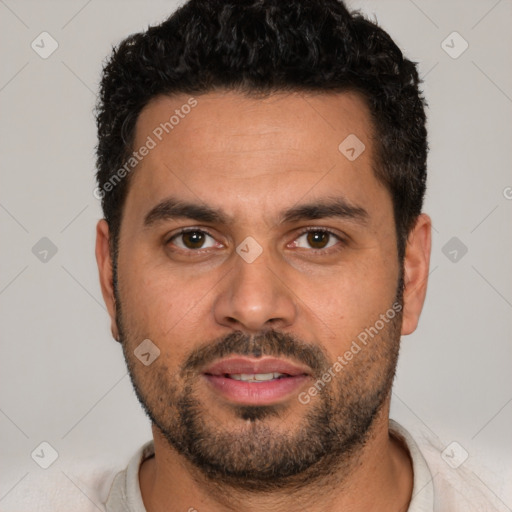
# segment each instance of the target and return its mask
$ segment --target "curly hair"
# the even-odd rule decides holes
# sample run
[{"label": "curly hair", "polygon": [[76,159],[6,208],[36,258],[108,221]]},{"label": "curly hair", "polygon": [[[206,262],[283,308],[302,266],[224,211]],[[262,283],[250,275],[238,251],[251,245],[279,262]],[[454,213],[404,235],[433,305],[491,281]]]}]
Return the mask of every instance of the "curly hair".
[{"label": "curly hair", "polygon": [[420,81],[415,63],[407,60],[388,34],[376,24],[357,12],[350,13],[340,0],[189,0],[162,23],[127,38],[114,49],[103,70],[96,113],[98,134],[97,157],[97,183],[101,194],[103,213],[109,225],[113,249],[117,247],[123,207],[130,180],[128,175],[113,187],[105,187],[110,178],[124,163],[132,151],[136,121],[142,109],[156,96],[176,93],[201,94],[219,89],[232,90],[250,95],[266,95],[276,92],[357,92],[364,98],[370,111],[375,135],[375,175],[387,188],[392,198],[399,256],[403,258],[408,235],[421,211],[426,185],[427,138],[425,109],[426,103],[419,88]]}]

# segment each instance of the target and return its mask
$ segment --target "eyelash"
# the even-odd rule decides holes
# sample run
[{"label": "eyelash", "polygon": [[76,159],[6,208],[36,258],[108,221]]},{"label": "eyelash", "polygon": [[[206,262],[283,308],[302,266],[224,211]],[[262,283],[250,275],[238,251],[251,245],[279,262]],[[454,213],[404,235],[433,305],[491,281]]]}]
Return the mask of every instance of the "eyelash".
[{"label": "eyelash", "polygon": [[[335,232],[327,228],[312,226],[305,229],[298,233],[294,240],[295,241],[303,235],[312,232],[321,232],[326,233],[338,239],[338,243],[334,246],[324,249],[317,249],[311,248],[310,250],[319,255],[326,253],[334,252],[338,251],[347,244],[347,240],[343,237]],[[166,241],[166,245],[170,244],[175,239],[182,235],[192,232],[198,232],[203,233],[215,239],[213,235],[204,229],[191,227],[192,228],[185,228],[174,234]],[[202,249],[182,249],[178,247],[177,249],[188,253],[201,254],[206,251],[210,250],[210,248]]]}]

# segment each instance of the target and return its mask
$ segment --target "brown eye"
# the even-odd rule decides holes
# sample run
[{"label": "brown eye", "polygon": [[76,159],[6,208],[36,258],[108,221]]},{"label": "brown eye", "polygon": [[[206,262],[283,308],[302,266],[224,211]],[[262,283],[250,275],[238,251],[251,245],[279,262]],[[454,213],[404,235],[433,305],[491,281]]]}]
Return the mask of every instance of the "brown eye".
[{"label": "brown eye", "polygon": [[215,246],[215,241],[211,235],[201,230],[190,230],[188,231],[183,231],[172,237],[169,242],[181,249],[188,250],[211,248]]},{"label": "brown eye", "polygon": [[311,229],[305,232],[304,232],[295,240],[293,245],[298,248],[320,250],[327,249],[335,245],[341,241],[341,238],[335,234],[325,229]]},{"label": "brown eye", "polygon": [[311,247],[317,249],[321,249],[325,248],[330,238],[330,233],[322,231],[311,231],[307,233],[307,241]]},{"label": "brown eye", "polygon": [[182,239],[184,244],[187,248],[194,249],[201,248],[204,243],[205,238],[204,233],[197,231],[193,231],[191,232],[187,232],[182,235]]}]

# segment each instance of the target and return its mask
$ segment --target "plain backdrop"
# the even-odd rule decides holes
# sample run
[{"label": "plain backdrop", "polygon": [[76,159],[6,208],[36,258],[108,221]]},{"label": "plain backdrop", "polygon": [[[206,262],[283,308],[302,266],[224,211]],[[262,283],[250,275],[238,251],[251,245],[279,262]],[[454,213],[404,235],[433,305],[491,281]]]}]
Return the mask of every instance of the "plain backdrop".
[{"label": "plain backdrop", "polygon": [[[10,490],[31,480],[28,476],[44,471],[30,456],[44,440],[59,454],[50,471],[65,471],[69,465],[106,462],[123,466],[136,448],[151,437],[149,423],[134,396],[119,345],[111,338],[108,317],[101,297],[94,254],[95,223],[101,216],[100,203],[94,196],[94,148],[96,141],[93,107],[103,60],[121,39],[165,19],[178,5],[172,1],[55,1],[0,0],[1,66],[0,70],[1,154],[0,228],[1,252],[0,290],[1,326],[0,389],[0,509],[9,505]],[[351,0],[348,5],[366,12],[387,30],[410,59],[418,62],[428,103],[430,143],[428,189],[424,210],[433,218],[433,244],[430,283],[423,315],[417,333],[404,337],[393,397],[392,416],[414,432],[427,432],[444,447],[456,440],[470,455],[465,463],[502,500],[505,510],[512,510],[512,345],[511,341],[512,297],[512,151],[512,31],[512,2],[508,0],[373,0]],[[59,47],[44,59],[31,45],[44,37],[46,52],[54,42],[41,32],[47,32]]]}]

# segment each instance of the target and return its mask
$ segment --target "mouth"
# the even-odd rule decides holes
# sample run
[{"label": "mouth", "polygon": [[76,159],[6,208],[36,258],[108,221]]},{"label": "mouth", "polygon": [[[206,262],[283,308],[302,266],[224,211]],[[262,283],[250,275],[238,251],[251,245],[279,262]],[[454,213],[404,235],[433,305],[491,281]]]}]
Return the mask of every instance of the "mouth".
[{"label": "mouth", "polygon": [[276,372],[272,372],[270,373],[243,373],[235,374],[237,373],[229,374],[223,374],[224,377],[246,382],[266,382],[277,379],[286,378],[290,377],[290,375],[282,373]]},{"label": "mouth", "polygon": [[285,360],[275,358],[253,359],[242,357],[232,357],[217,362],[205,369],[202,374],[212,391],[230,402],[248,405],[267,405],[284,401],[299,390],[311,376],[310,370]]}]

